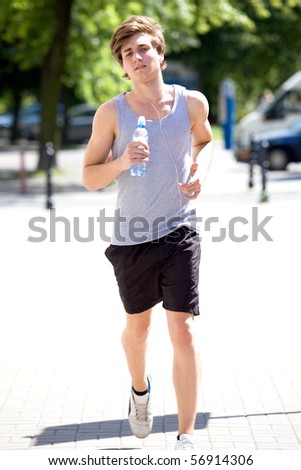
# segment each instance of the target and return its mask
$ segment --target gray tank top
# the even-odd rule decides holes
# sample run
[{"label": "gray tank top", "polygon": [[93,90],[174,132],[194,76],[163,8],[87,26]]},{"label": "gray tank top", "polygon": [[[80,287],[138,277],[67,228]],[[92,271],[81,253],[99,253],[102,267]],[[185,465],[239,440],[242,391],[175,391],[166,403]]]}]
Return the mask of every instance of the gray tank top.
[{"label": "gray tank top", "polygon": [[[191,130],[186,98],[186,88],[174,84],[175,96],[171,112],[161,120],[161,127],[159,120],[146,120],[146,126],[149,136],[150,155],[146,177],[133,177],[128,169],[117,177],[118,189],[114,226],[111,243],[115,245],[133,245],[155,240],[169,234],[181,225],[194,226],[195,214],[195,206],[193,201],[187,201],[179,191],[178,182],[184,183],[189,180],[192,161],[191,148]],[[117,107],[118,119],[118,133],[112,147],[113,160],[122,155],[128,142],[132,142],[132,136],[137,124],[137,117],[128,105],[125,99],[125,94],[120,94],[114,98]]]}]

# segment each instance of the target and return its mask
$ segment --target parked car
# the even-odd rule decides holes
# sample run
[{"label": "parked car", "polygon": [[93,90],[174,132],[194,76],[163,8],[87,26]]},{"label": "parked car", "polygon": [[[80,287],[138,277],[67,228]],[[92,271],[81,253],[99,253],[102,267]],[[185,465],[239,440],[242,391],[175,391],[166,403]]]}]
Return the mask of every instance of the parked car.
[{"label": "parked car", "polygon": [[67,113],[66,120],[67,118],[66,127],[64,141],[67,143],[79,143],[86,142],[90,137],[92,129],[92,124],[95,113],[97,108],[88,104],[80,104],[70,108]]},{"label": "parked car", "polygon": [[[82,104],[70,107],[65,116],[63,104],[58,104],[57,109],[57,125],[62,128],[65,127],[64,136],[64,143],[79,143],[87,141],[89,138],[91,133],[93,118],[97,108],[87,104]],[[18,125],[20,138],[31,140],[37,140],[39,133],[41,116],[40,118],[41,107],[40,103],[34,103],[30,105],[22,107],[20,111]],[[0,115],[0,137],[8,139],[10,134],[10,130],[13,124],[13,114],[9,112],[5,114]],[[66,127],[64,125],[66,117]]]},{"label": "parked car", "polygon": [[269,167],[270,170],[285,170],[290,162],[301,162],[301,118],[297,121],[296,121],[286,128],[274,130],[267,132],[260,132],[254,135],[254,141],[257,142],[265,140],[267,143]]},{"label": "parked car", "polygon": [[0,116],[0,138],[4,139],[8,139],[10,134],[10,129],[12,125],[13,121],[13,114],[9,112],[8,113],[2,114]]},{"label": "parked car", "polygon": [[245,162],[249,161],[250,155],[251,139],[252,133],[263,132],[268,132],[274,130],[280,130],[289,126],[301,118],[301,70],[293,75],[280,86],[271,102],[261,105],[254,111],[248,114],[237,123],[235,130],[235,146],[234,153],[237,161]]}]

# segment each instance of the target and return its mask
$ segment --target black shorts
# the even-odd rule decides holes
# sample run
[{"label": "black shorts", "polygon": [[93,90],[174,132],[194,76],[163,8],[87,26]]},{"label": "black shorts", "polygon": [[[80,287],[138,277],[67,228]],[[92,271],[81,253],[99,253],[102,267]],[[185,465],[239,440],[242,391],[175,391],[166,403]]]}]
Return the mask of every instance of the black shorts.
[{"label": "black shorts", "polygon": [[113,266],[122,302],[127,313],[140,313],[163,301],[163,307],[167,310],[190,313],[194,315],[199,315],[199,298],[198,291],[199,269],[201,249],[197,233],[189,227],[183,226],[170,234],[157,240],[136,245],[122,246],[111,245],[106,249],[105,254]]}]

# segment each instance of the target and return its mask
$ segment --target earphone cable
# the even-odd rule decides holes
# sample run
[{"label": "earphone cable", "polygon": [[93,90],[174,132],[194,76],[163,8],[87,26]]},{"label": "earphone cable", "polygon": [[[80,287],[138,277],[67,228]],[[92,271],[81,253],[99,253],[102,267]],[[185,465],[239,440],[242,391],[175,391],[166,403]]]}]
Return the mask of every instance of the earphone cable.
[{"label": "earphone cable", "polygon": [[179,180],[179,175],[177,165],[175,160],[170,149],[168,142],[163,129],[162,122],[163,117],[158,110],[149,99],[139,92],[144,98],[152,107],[156,112],[158,116],[159,122],[160,131],[164,140],[169,155],[171,159],[172,160],[176,175],[177,189],[179,197],[179,201],[180,205],[179,204],[180,214],[180,219],[182,215],[182,194],[181,192],[178,184]]}]

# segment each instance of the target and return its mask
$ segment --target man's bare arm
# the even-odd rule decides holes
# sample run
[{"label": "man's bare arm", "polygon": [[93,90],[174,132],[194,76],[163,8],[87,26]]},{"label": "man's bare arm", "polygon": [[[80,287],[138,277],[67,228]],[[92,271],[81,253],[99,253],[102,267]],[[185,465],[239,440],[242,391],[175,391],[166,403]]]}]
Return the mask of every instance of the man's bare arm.
[{"label": "man's bare arm", "polygon": [[206,177],[211,163],[213,152],[213,139],[211,127],[208,120],[209,108],[207,100],[202,93],[194,91],[190,91],[187,95],[188,109],[191,123],[192,137],[192,151],[193,163],[191,167],[191,178],[188,183],[180,185],[180,189],[185,195],[185,199],[196,199],[201,191],[201,187]]},{"label": "man's bare arm", "polygon": [[83,166],[83,183],[86,188],[90,190],[96,190],[105,187],[118,177],[124,171],[128,169],[134,164],[144,161],[148,161],[149,153],[148,145],[142,142],[132,142],[128,143],[122,155],[111,161],[107,161],[114,139],[117,133],[117,111],[114,101],[109,101],[98,108],[93,121],[92,134],[87,146]]}]

